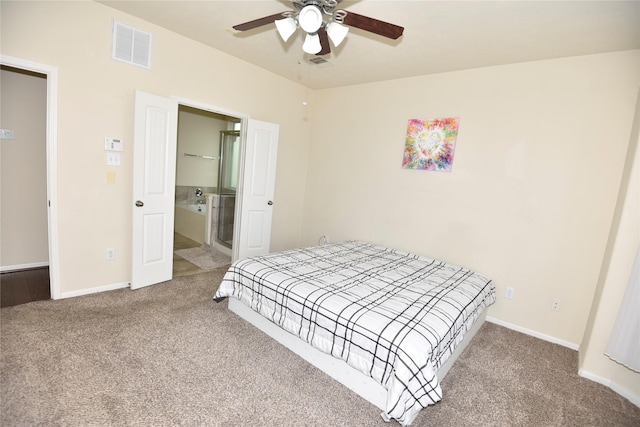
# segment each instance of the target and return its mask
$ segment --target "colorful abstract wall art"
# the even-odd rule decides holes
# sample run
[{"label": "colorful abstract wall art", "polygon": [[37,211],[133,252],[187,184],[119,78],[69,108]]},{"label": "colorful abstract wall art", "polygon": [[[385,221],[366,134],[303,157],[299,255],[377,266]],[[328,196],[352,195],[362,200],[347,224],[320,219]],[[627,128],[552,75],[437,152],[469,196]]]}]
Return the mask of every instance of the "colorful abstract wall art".
[{"label": "colorful abstract wall art", "polygon": [[408,124],[404,154],[402,167],[406,169],[415,169],[437,171],[451,171],[459,122],[459,118],[430,119],[428,120],[410,119]]}]

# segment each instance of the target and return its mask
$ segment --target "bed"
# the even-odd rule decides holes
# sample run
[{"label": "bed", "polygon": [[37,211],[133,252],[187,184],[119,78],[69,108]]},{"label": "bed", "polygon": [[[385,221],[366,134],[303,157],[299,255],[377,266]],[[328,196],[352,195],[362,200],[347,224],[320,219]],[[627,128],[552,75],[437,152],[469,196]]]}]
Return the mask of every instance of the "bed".
[{"label": "bed", "polygon": [[440,382],[455,359],[484,321],[487,307],[495,301],[495,289],[490,279],[471,270],[429,258],[361,241],[347,241],[338,243],[286,251],[237,261],[228,269],[214,297],[217,302],[229,296],[229,308],[381,409],[384,421],[396,420],[403,426],[409,426],[421,409],[442,400]]}]

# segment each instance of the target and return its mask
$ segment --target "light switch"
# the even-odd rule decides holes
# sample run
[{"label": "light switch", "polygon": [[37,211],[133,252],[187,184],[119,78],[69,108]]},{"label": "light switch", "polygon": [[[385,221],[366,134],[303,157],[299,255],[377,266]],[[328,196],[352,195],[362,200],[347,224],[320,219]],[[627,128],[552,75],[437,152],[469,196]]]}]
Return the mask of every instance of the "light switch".
[{"label": "light switch", "polygon": [[120,153],[107,153],[107,162],[106,160],[107,165],[115,166],[119,166],[120,164]]},{"label": "light switch", "polygon": [[116,172],[114,171],[107,171],[106,178],[107,183],[114,184],[115,184],[116,180]]}]

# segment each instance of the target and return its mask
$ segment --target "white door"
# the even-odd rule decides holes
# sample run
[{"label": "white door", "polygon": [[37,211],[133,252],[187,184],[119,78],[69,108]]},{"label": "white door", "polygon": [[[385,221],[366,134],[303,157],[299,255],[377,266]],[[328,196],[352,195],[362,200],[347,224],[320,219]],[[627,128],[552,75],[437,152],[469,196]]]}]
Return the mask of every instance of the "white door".
[{"label": "white door", "polygon": [[234,238],[234,260],[269,253],[276,167],[279,125],[255,120],[248,120],[247,133],[244,156],[244,170],[240,171],[242,178],[241,201],[240,205],[241,209],[239,229]]},{"label": "white door", "polygon": [[133,175],[133,194],[132,207],[133,211],[132,248],[132,273],[131,290],[172,279],[173,257],[174,205],[177,138],[177,123],[178,105],[177,101],[142,92],[136,90],[135,109]]}]

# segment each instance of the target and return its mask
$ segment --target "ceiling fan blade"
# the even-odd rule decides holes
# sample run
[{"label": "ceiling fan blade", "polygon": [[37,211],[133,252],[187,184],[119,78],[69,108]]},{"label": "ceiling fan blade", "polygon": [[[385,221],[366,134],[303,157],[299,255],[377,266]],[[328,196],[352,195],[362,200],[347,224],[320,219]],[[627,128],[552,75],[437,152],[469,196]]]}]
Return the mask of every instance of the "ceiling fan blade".
[{"label": "ceiling fan blade", "polygon": [[347,14],[343,22],[345,25],[354,27],[393,39],[398,39],[403,34],[404,28],[399,26],[351,12],[345,11]]},{"label": "ceiling fan blade", "polygon": [[319,37],[322,48],[321,51],[316,54],[318,56],[329,54],[331,50],[327,33],[325,28],[324,26],[319,29],[317,33]]},{"label": "ceiling fan blade", "polygon": [[233,29],[240,31],[245,31],[249,30],[265,25],[272,23],[279,19],[284,18],[283,14],[284,12],[264,17],[233,26]]}]

